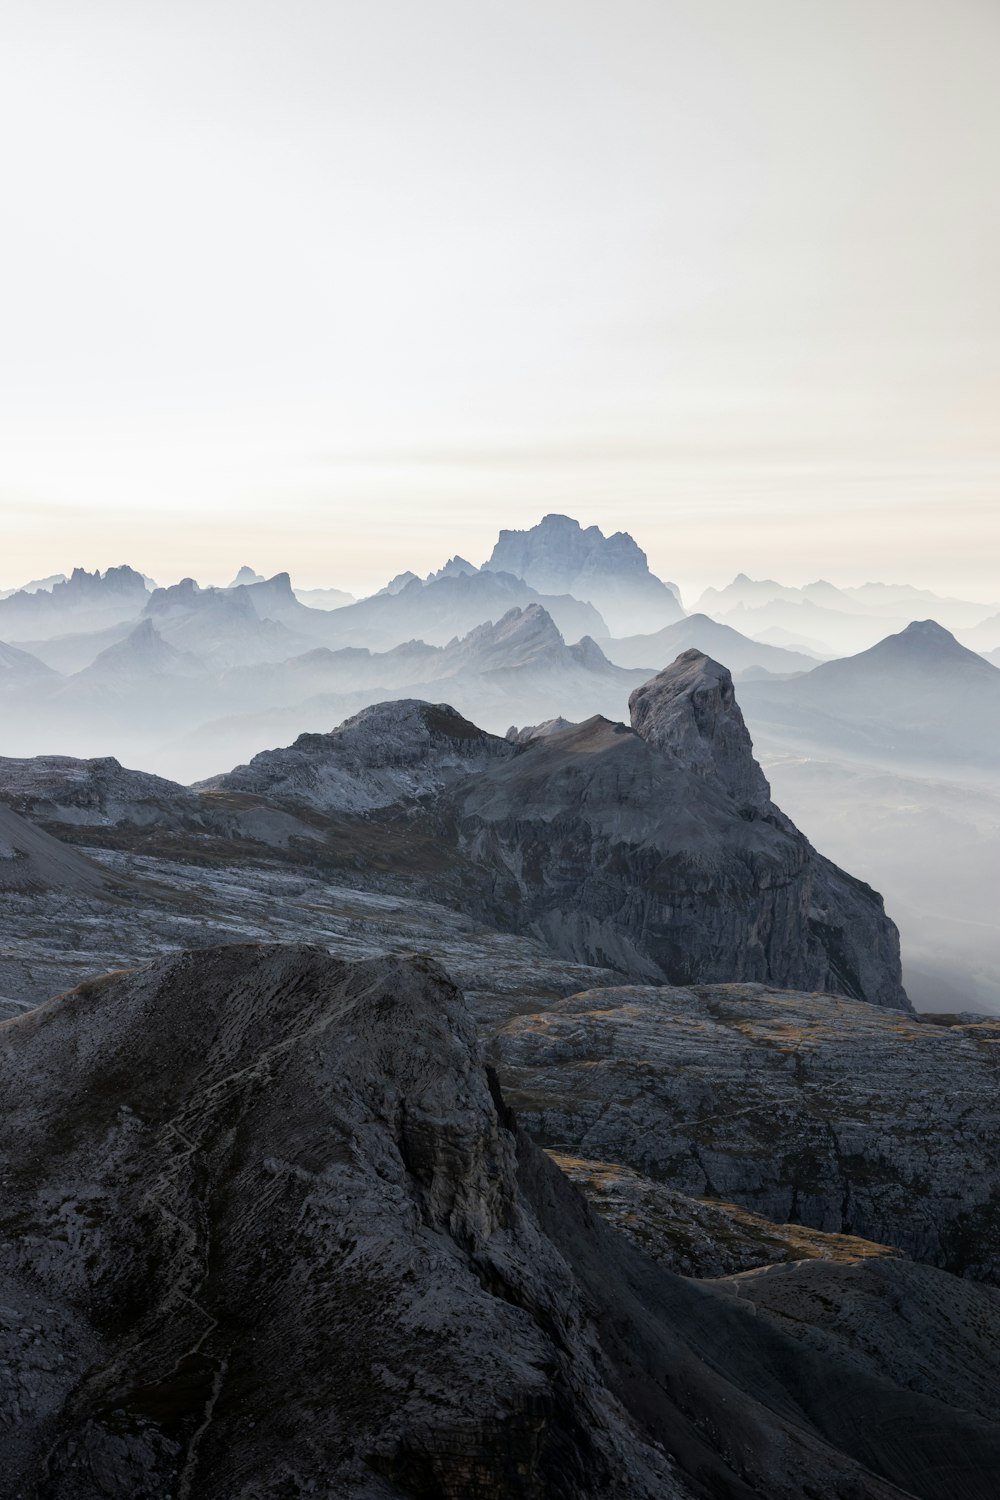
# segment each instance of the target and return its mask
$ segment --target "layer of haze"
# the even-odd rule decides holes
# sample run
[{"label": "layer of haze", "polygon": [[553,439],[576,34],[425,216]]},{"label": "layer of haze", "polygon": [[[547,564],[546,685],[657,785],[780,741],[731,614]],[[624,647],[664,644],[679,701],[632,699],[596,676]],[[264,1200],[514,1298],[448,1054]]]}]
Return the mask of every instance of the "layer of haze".
[{"label": "layer of haze", "polygon": [[802,582],[821,573],[845,584],[876,576],[993,598],[1000,529],[1000,338],[999,7],[991,0],[624,0],[613,6],[593,0],[286,0],[286,4],[13,0],[0,21],[1,212],[0,483],[4,543],[0,586],[56,570],[128,561],[166,582],[186,572],[224,582],[238,562],[363,591],[399,568],[430,569],[456,548],[479,563],[502,525],[527,525],[552,508],[635,533],[657,571],[691,589],[743,570]]}]

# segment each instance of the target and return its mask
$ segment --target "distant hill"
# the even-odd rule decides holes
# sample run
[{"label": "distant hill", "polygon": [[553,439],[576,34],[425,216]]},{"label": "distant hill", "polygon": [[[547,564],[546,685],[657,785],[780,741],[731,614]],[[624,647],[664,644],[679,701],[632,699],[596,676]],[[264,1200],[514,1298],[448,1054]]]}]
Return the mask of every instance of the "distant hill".
[{"label": "distant hill", "polygon": [[37,657],[22,649],[0,641],[0,687],[8,688],[15,684],[29,684],[34,685],[41,681],[54,681],[57,675],[53,670]]},{"label": "distant hill", "polygon": [[694,614],[651,634],[604,640],[600,645],[609,659],[624,667],[644,667],[655,671],[668,664],[680,653],[691,648],[703,651],[726,665],[734,675],[755,668],[763,668],[770,672],[782,674],[811,670],[816,664],[816,659],[802,653],[756,641],[704,614]]},{"label": "distant hill", "polygon": [[789,604],[811,604],[819,608],[891,621],[912,618],[919,612],[929,613],[952,628],[973,624],[992,612],[989,605],[937,595],[930,590],[904,584],[867,583],[863,585],[840,587],[821,579],[801,587],[783,585],[772,579],[754,580],[740,573],[731,583],[722,589],[708,588],[694,607],[709,614],[723,616],[735,608],[760,609],[777,602]]},{"label": "distant hill", "polygon": [[913,622],[903,631],[854,656],[817,665],[808,675],[785,681],[743,682],[740,694],[755,738],[766,734],[770,743],[818,747],[826,754],[835,752],[896,765],[997,769],[1000,738],[1000,670],[959,643],[952,634],[932,620]]}]

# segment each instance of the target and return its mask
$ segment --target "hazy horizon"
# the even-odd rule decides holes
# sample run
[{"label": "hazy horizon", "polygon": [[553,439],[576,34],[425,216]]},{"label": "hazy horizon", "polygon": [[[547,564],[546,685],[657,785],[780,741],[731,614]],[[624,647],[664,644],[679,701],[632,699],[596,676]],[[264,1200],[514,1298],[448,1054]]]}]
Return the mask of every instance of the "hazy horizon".
[{"label": "hazy horizon", "polygon": [[[186,565],[164,569],[143,558],[115,553],[100,557],[93,548],[89,560],[64,561],[62,544],[51,544],[37,553],[39,565],[33,572],[14,575],[5,556],[0,591],[12,590],[37,579],[61,574],[69,575],[73,567],[84,567],[90,572],[128,564],[164,588],[186,577],[194,577],[201,587],[227,587],[241,567],[249,566],[266,578],[288,571],[294,588],[337,588],[362,598],[384,587],[395,576],[409,568],[422,577],[458,554],[478,567],[488,559],[498,534],[495,528],[482,546],[461,546],[461,527],[457,539],[442,538],[444,549],[431,553],[429,544],[424,545],[422,564],[404,555],[398,546],[386,547],[383,566],[367,575],[332,574],[314,559],[301,568],[290,567],[281,552],[266,556],[233,552],[228,561],[198,566],[199,546],[192,546]],[[766,568],[766,556],[757,570],[742,566],[698,576],[661,564],[649,554],[651,572],[675,584],[680,589],[684,608],[689,611],[708,587],[723,588],[742,573],[755,580],[770,580],[789,587],[801,587],[822,580],[841,588],[850,588],[873,582],[910,585],[929,590],[943,598],[963,597],[984,605],[1000,604],[1000,581],[991,595],[984,590],[974,597],[948,588],[933,572],[925,579],[897,566],[894,576],[877,574],[862,561],[843,571],[819,565],[810,573],[806,561],[795,572],[790,562],[783,568]],[[607,535],[618,528],[595,517],[574,516],[583,526],[596,525]],[[528,528],[542,519],[541,511],[530,513],[519,530]],[[642,535],[634,536],[634,540],[643,547]],[[481,535],[483,528],[476,528],[475,536]]]},{"label": "hazy horizon", "polygon": [[341,6],[309,0],[252,12],[227,0],[167,7],[45,0],[4,10],[0,110],[13,149],[4,163],[0,471],[5,587],[54,570],[126,560],[157,578],[223,578],[240,563],[362,593],[405,567],[424,574],[457,549],[480,563],[500,526],[526,527],[553,509],[635,535],[655,570],[691,595],[740,571],[794,581],[883,579],[992,600],[1000,540],[1000,285],[997,281],[1000,9],[981,0],[738,4],[738,0],[628,0],[612,12],[593,2],[463,6],[457,0]]}]

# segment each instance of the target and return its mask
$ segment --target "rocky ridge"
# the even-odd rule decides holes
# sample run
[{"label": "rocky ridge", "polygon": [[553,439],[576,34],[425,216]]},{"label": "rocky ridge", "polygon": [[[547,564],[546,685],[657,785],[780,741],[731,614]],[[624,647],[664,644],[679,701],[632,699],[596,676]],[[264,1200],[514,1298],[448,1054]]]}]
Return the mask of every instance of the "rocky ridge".
[{"label": "rocky ridge", "polygon": [[689,653],[633,696],[634,728],[597,718],[527,738],[488,735],[446,705],[400,700],[367,708],[329,734],[310,734],[201,785],[197,810],[187,804],[182,811],[203,834],[285,844],[296,836],[309,862],[378,872],[377,879],[427,889],[494,927],[530,932],[568,960],[616,969],[629,977],[655,982],[722,982],[737,974],[743,979],[841,993],[906,1010],[908,1003],[900,981],[898,938],[877,894],[821,857],[770,801],[724,667]]},{"label": "rocky ridge", "polygon": [[[183,954],[133,974],[107,976],[0,1027],[0,1160],[6,1181],[0,1254],[4,1492],[28,1500],[121,1500],[148,1492],[176,1500],[242,1500],[250,1494],[335,1493],[351,1500],[655,1497],[683,1500],[798,1500],[809,1492],[836,1500],[952,1500],[960,1473],[966,1500],[988,1500],[1000,1454],[1000,1434],[988,1395],[994,1299],[928,1268],[878,1262],[885,1293],[873,1303],[852,1264],[782,1269],[793,1282],[698,1284],[670,1275],[602,1223],[516,1126],[482,1061],[460,992],[426,959],[340,964],[316,948],[238,947]],[[942,1313],[962,1300],[963,1321],[948,1326],[933,1393],[924,1374],[929,1338],[891,1311],[905,1289]],[[842,1329],[823,1310],[836,1304],[851,1312]],[[879,1350],[867,1344],[873,1316],[882,1322]]]},{"label": "rocky ridge", "polygon": [[512,1105],[535,1139],[565,1155],[618,1165],[690,1197],[733,1203],[776,1224],[792,1222],[897,1247],[917,1259],[976,1278],[1000,1282],[1000,1179],[993,1147],[999,1128],[1000,1021],[943,1027],[850,1000],[751,985],[603,989],[563,999],[500,1024],[491,1051]]}]

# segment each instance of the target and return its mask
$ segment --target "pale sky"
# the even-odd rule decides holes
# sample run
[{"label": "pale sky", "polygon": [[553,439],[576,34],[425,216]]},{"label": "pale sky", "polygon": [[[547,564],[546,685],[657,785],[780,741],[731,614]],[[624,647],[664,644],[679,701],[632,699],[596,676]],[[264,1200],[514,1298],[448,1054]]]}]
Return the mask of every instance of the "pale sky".
[{"label": "pale sky", "polygon": [[995,600],[1000,590],[1000,3],[987,0],[261,0],[7,0],[0,13],[0,477],[0,586],[48,572],[127,561],[165,582],[184,574],[225,582],[239,564],[360,591],[407,567],[424,572],[455,551],[482,562],[500,526],[528,526],[550,509],[635,534],[656,570],[691,592],[741,571],[793,581],[887,578]]}]

